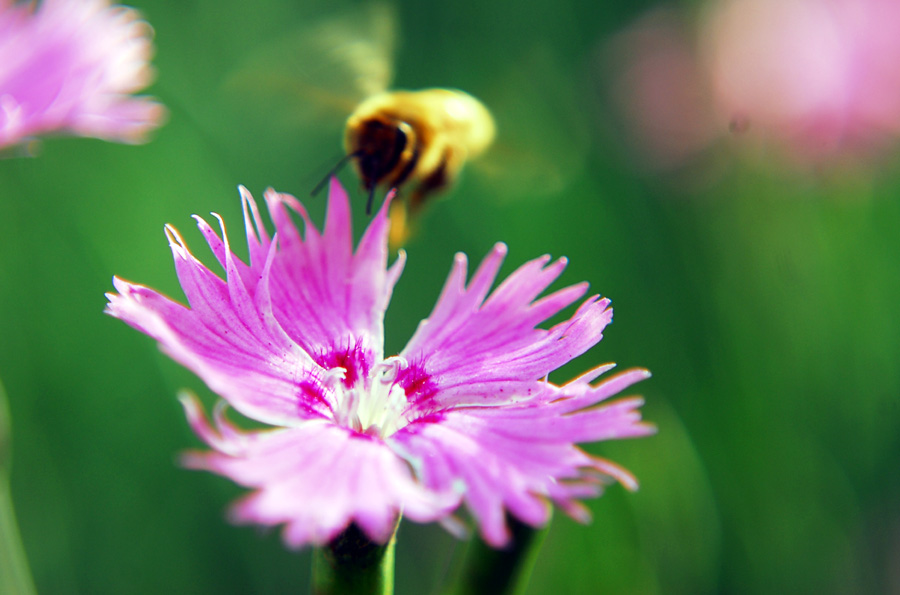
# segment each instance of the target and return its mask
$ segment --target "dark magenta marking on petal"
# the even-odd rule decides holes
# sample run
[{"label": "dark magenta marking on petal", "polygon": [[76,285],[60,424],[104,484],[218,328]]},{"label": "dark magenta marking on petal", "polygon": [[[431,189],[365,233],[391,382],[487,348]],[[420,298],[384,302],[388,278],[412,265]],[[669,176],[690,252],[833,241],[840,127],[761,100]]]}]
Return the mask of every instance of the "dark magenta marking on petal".
[{"label": "dark magenta marking on petal", "polygon": [[414,423],[421,424],[432,424],[441,422],[444,418],[444,411],[439,411],[435,412],[432,412],[417,418],[414,421]]},{"label": "dark magenta marking on petal", "polygon": [[367,378],[371,370],[371,354],[362,347],[362,339],[357,339],[354,345],[335,347],[330,351],[324,352],[315,357],[315,362],[326,369],[330,369],[339,367],[347,370],[342,383],[347,387],[353,387],[360,378]]},{"label": "dark magenta marking on petal", "polygon": [[346,428],[350,433],[352,439],[359,439],[378,442],[382,442],[378,431],[374,428],[370,428],[365,430],[361,430],[352,428]]},{"label": "dark magenta marking on petal", "polygon": [[434,397],[440,389],[421,364],[411,363],[408,367],[401,369],[395,382],[406,392],[407,401],[412,404],[419,404]]},{"label": "dark magenta marking on petal", "polygon": [[414,415],[408,419],[407,425],[402,428],[401,431],[413,433],[414,434],[422,430],[427,425],[439,423],[444,419],[446,410],[441,410],[424,413],[418,416]]},{"label": "dark magenta marking on petal", "polygon": [[333,411],[332,407],[325,395],[325,389],[316,377],[300,382],[298,386],[298,395],[300,399],[298,405],[302,410],[320,415],[322,407],[329,412]]}]

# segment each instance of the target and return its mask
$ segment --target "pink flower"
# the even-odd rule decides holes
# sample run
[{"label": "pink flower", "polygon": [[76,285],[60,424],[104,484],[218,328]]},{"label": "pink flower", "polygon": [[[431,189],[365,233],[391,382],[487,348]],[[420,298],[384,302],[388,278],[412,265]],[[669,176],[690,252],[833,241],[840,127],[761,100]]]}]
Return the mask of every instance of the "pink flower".
[{"label": "pink flower", "polygon": [[104,0],[46,0],[37,7],[32,3],[18,3],[11,0],[0,0],[0,148],[17,144],[38,134],[65,133],[131,143],[144,141],[146,133],[160,124],[165,112],[163,106],[148,98],[129,95],[149,84],[153,76],[148,61],[153,51],[150,28],[134,10],[120,6],[111,6]]},{"label": "pink flower", "polygon": [[[268,236],[253,198],[241,187],[250,257],[248,266],[232,254],[221,218],[221,237],[200,217],[196,222],[226,274],[224,281],[195,259],[174,227],[166,227],[180,282],[191,307],[186,307],[146,287],[114,278],[117,294],[109,294],[108,312],[157,340],[167,354],[196,373],[232,407],[247,417],[275,427],[245,432],[226,420],[222,403],[216,409],[213,427],[194,399],[183,400],[191,427],[214,450],[188,454],[185,465],[221,474],[255,491],[233,505],[234,521],[285,526],[284,539],[289,546],[326,543],[354,522],[375,542],[388,540],[399,513],[420,522],[444,519],[464,500],[488,543],[501,546],[508,541],[505,511],[534,526],[547,522],[550,500],[580,521],[588,516],[578,499],[600,494],[603,482],[613,477],[632,490],[637,485],[627,470],[579,450],[573,443],[642,436],[654,430],[639,420],[640,397],[594,406],[649,375],[644,369],[628,370],[593,386],[589,383],[613,366],[603,365],[560,387],[546,380],[548,373],[595,345],[612,316],[608,300],[589,296],[569,319],[543,330],[535,327],[585,295],[584,282],[537,298],[561,273],[567,262],[542,257],[524,264],[490,292],[507,247],[497,244],[467,283],[467,258],[459,253],[436,306],[399,355],[384,357],[382,319],[406,258],[404,253],[388,268],[388,199],[370,224],[354,253],[348,197],[337,182],[331,182],[325,231],[320,234],[296,198],[269,190],[264,194],[277,234]],[[302,238],[286,207],[298,212],[307,230]]]},{"label": "pink flower", "polygon": [[900,4],[893,0],[722,0],[711,9],[703,24],[704,54],[719,115],[725,122],[743,121],[789,148],[797,158],[817,160],[847,152],[877,148],[900,134]]},{"label": "pink flower", "polygon": [[647,13],[604,45],[600,55],[611,74],[611,97],[622,119],[628,137],[638,152],[637,159],[641,166],[661,170],[676,169],[690,162],[707,149],[717,136],[703,73],[698,64],[685,23],[672,9],[657,8]]},{"label": "pink flower", "polygon": [[900,135],[900,3],[895,0],[711,0],[694,28],[665,8],[650,12],[603,47],[612,75],[612,95],[634,144],[642,151],[642,164],[659,169],[676,168],[691,163],[723,139],[733,135],[737,146],[772,154],[775,160],[796,166],[830,164],[837,161],[859,162],[895,145]]}]

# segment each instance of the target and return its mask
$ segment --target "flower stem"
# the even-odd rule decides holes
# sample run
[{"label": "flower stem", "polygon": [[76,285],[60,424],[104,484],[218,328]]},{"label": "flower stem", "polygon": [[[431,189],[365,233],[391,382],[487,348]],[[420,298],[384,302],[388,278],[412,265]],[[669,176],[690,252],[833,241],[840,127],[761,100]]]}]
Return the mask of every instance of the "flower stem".
[{"label": "flower stem", "polygon": [[472,539],[466,551],[463,573],[449,593],[460,595],[517,595],[525,593],[539,552],[550,526],[540,529],[535,529],[508,515],[507,520],[512,536],[510,544],[504,549],[493,549],[477,538]]},{"label": "flower stem", "polygon": [[392,595],[394,584],[394,560],[396,533],[396,525],[393,534],[387,544],[382,545],[371,541],[355,524],[351,524],[348,528],[325,547],[316,548],[313,553],[313,594],[318,595]]},{"label": "flower stem", "polygon": [[9,485],[10,449],[11,442],[9,415],[4,388],[0,383],[0,592],[32,595],[36,593],[16,522]]}]

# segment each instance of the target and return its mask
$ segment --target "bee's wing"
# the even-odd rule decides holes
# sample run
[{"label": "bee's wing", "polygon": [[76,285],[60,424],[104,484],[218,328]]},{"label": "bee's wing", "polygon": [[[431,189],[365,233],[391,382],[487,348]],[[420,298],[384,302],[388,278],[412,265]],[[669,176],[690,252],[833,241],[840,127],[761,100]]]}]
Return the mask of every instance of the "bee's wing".
[{"label": "bee's wing", "polygon": [[492,193],[501,198],[552,198],[560,193],[584,166],[590,141],[586,119],[578,106],[576,91],[572,86],[572,78],[565,75],[548,52],[534,51],[516,63],[516,68],[500,74],[484,89],[483,102],[490,107],[496,121],[497,135],[494,145],[472,165],[480,175],[474,176],[490,184]]},{"label": "bee's wing", "polygon": [[256,113],[264,113],[267,120],[278,126],[296,127],[311,123],[324,115],[337,114],[346,117],[362,99],[387,89],[392,79],[396,35],[396,15],[391,5],[371,3],[353,10],[311,22],[288,36],[254,50],[225,80],[226,95],[233,96],[238,106],[251,99]]}]

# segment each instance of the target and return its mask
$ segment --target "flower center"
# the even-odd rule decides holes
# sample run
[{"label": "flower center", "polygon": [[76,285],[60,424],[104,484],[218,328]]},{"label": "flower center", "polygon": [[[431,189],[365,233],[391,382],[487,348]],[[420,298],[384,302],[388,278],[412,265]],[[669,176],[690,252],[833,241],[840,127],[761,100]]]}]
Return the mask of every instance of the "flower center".
[{"label": "flower center", "polygon": [[340,381],[335,388],[336,406],[334,412],[336,422],[356,431],[385,439],[408,423],[403,414],[408,404],[406,391],[396,383],[398,372],[405,361],[396,355],[374,366],[369,377],[358,377],[351,387]]}]

